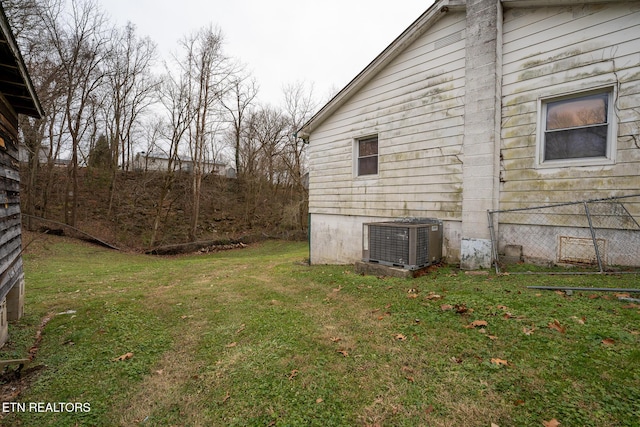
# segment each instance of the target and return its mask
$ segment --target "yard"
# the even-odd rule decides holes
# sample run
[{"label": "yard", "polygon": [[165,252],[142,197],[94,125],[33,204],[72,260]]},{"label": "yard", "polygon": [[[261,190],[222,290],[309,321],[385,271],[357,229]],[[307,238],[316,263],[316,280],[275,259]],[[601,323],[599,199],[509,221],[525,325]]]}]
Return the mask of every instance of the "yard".
[{"label": "yard", "polygon": [[558,426],[640,426],[640,304],[619,300],[613,292],[576,292],[570,296],[558,292],[526,289],[527,285],[639,288],[638,275],[580,276],[516,275],[470,275],[448,266],[436,268],[420,278],[408,280],[355,275],[351,266],[307,266],[307,244],[271,241],[239,250],[175,257],[156,257],[111,251],[100,247],[52,236],[36,240],[24,254],[27,287],[24,319],[9,325],[10,340],[0,351],[0,359],[24,358],[31,352],[35,359],[23,369],[21,378],[11,380],[11,371],[4,373],[2,425],[45,426],[311,426]]}]

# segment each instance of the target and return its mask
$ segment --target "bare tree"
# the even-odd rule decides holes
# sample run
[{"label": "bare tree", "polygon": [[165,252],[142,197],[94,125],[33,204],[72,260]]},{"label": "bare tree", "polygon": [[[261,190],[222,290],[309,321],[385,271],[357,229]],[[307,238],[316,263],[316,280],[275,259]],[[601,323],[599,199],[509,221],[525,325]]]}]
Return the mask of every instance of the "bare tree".
[{"label": "bare tree", "polygon": [[105,17],[94,0],[83,0],[73,1],[69,12],[61,9],[61,5],[53,0],[49,0],[45,12],[42,14],[46,37],[50,40],[54,56],[61,69],[64,85],[64,107],[65,130],[71,139],[71,160],[69,166],[69,177],[67,184],[65,203],[65,223],[72,225],[76,225],[78,198],[78,157],[88,124],[86,115],[94,93],[98,88],[104,75],[100,67],[104,54],[104,50],[107,40],[104,29]]},{"label": "bare tree", "polygon": [[151,69],[156,57],[156,45],[148,38],[138,38],[135,33],[135,27],[130,22],[122,29],[114,29],[109,51],[105,59],[107,69],[104,89],[107,94],[106,99],[106,120],[111,149],[111,178],[108,213],[112,211],[114,195],[116,188],[118,161],[122,170],[130,170],[132,159],[132,133],[142,114],[156,99],[158,84],[158,79],[154,78]]},{"label": "bare tree", "polygon": [[177,77],[168,70],[165,80],[161,87],[161,102],[166,112],[167,120],[163,133],[168,143],[167,158],[167,167],[163,180],[153,220],[149,246],[153,247],[157,241],[163,214],[165,210],[165,204],[173,186],[176,167],[179,160],[179,151],[186,135],[195,117],[191,108],[192,101],[189,83],[189,76],[181,72]]},{"label": "bare tree", "polygon": [[306,145],[302,139],[298,137],[297,132],[314,113],[318,105],[313,96],[313,86],[308,86],[301,82],[284,86],[284,95],[285,101],[284,106],[289,128],[286,137],[283,160],[291,180],[292,187],[292,201],[298,205],[298,222],[301,230],[305,228],[308,211],[308,189],[306,185],[307,168]]},{"label": "bare tree", "polygon": [[182,44],[187,56],[182,63],[184,72],[189,78],[188,82],[192,93],[191,99],[192,103],[191,108],[194,115],[194,121],[189,133],[189,147],[192,165],[192,206],[189,236],[190,240],[196,240],[200,208],[201,186],[205,166],[207,143],[212,137],[220,121],[219,108],[219,100],[228,89],[231,78],[235,70],[233,66],[223,54],[222,49],[223,36],[220,30],[209,26],[184,39]]},{"label": "bare tree", "polygon": [[231,83],[227,96],[223,98],[222,103],[223,108],[227,111],[231,128],[230,135],[234,152],[235,163],[234,164],[237,175],[240,176],[241,172],[241,145],[243,129],[245,125],[246,118],[255,99],[258,93],[258,86],[255,80],[245,76],[240,76],[235,79]]}]

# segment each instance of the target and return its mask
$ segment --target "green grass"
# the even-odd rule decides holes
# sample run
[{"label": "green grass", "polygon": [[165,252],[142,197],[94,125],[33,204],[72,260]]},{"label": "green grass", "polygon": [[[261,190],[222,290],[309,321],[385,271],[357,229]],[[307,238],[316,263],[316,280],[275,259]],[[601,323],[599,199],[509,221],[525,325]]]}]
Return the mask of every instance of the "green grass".
[{"label": "green grass", "polygon": [[[527,285],[614,287],[637,288],[638,275],[587,276],[471,276],[446,266],[417,279],[407,280],[356,275],[350,266],[307,266],[303,262],[308,253],[303,243],[267,242],[242,250],[211,254],[165,258],[119,253],[62,239],[50,238],[35,242],[25,254],[26,290],[26,316],[10,326],[10,341],[0,351],[2,359],[25,357],[32,344],[39,324],[46,315],[54,315],[46,327],[33,365],[44,365],[32,379],[31,385],[18,397],[18,402],[89,402],[89,413],[3,413],[0,424],[31,426],[148,426],[354,426],[491,426],[536,426],[555,418],[565,426],[640,426],[640,310],[609,293],[575,292],[572,297],[550,291],[528,290]],[[465,327],[476,319],[488,322],[485,329]],[[134,357],[123,361],[113,360],[129,351]],[[548,327],[557,319],[565,333]],[[443,311],[444,304],[461,308]]]}]

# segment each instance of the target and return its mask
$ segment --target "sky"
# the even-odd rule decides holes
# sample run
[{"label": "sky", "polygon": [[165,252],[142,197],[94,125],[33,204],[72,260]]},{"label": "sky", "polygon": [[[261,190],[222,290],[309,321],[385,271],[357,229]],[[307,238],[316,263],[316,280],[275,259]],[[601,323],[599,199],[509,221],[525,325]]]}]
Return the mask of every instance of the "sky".
[{"label": "sky", "polygon": [[338,0],[180,0],[176,1],[156,0],[100,0],[104,9],[114,22],[123,27],[128,21],[135,24],[138,36],[148,36],[157,43],[161,55],[166,58],[177,49],[178,40],[210,24],[221,29],[224,36],[224,53],[242,62],[255,78],[260,88],[258,96],[260,102],[278,105],[283,101],[283,85],[299,82],[312,85],[315,99],[322,103],[346,85],[432,4],[433,0]]}]

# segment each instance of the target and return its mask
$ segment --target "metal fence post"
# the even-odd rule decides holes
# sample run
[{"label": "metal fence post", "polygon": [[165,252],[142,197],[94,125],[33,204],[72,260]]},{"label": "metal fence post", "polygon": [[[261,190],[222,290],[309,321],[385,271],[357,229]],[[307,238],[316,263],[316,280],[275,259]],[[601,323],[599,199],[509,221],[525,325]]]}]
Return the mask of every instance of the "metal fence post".
[{"label": "metal fence post", "polygon": [[494,229],[493,212],[488,210],[487,212],[490,232],[491,241],[492,249],[492,256],[493,260],[492,261],[495,267],[496,274],[500,274],[499,261],[498,257],[497,242]]},{"label": "metal fence post", "polygon": [[587,202],[583,202],[590,230],[593,243],[598,264],[599,270],[601,273],[604,271],[597,242],[595,231],[592,224],[592,220],[590,214]]}]

